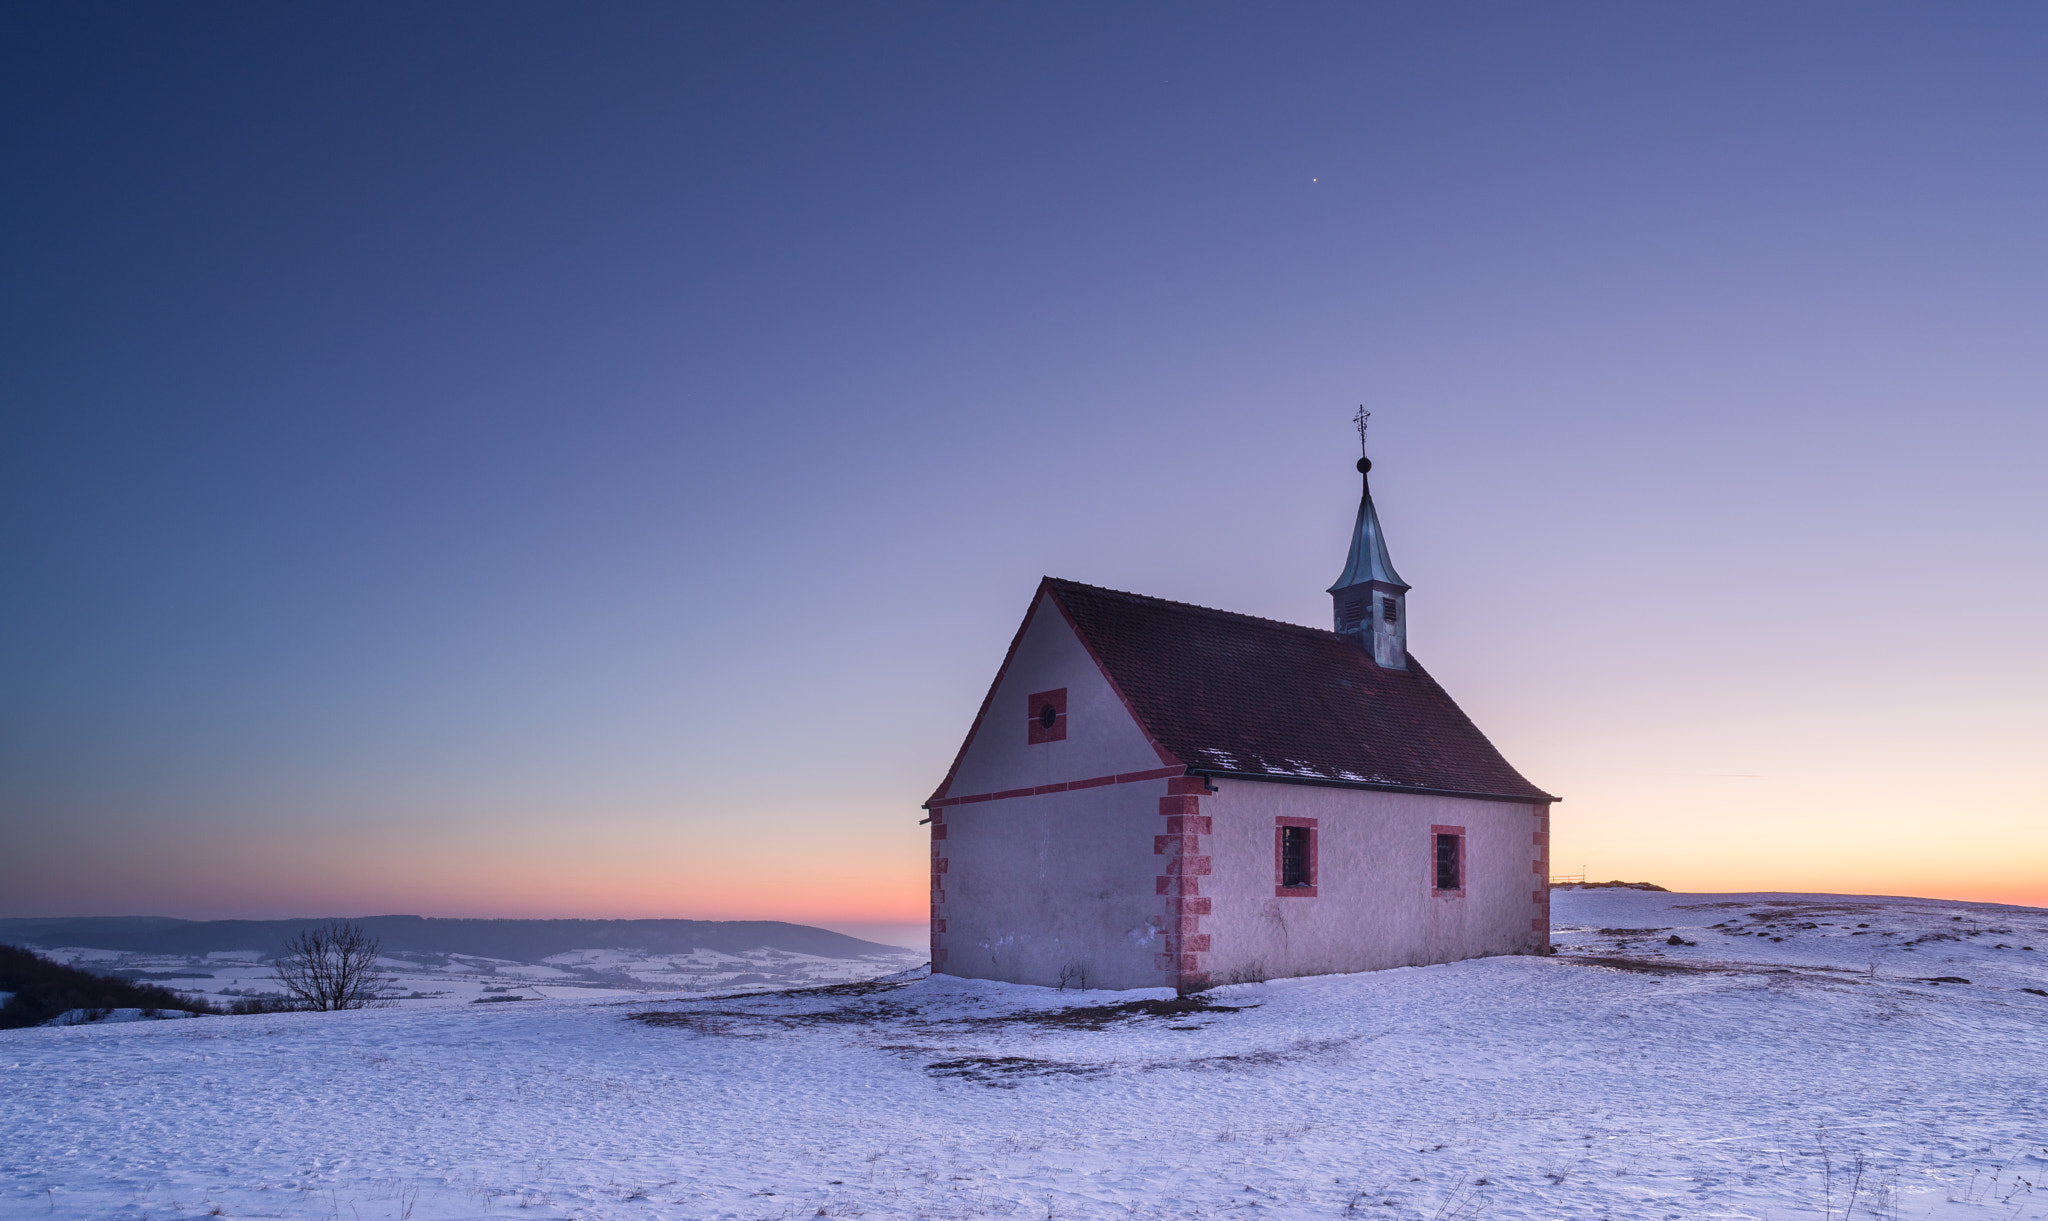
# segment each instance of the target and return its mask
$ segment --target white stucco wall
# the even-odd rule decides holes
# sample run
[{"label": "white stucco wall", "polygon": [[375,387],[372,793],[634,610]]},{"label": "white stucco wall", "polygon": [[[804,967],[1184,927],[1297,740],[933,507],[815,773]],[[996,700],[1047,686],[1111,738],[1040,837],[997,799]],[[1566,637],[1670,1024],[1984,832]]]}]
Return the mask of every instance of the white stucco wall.
[{"label": "white stucco wall", "polygon": [[941,811],[947,836],[938,842],[948,863],[939,915],[946,925],[938,940],[945,954],[933,969],[949,975],[1045,985],[1105,988],[1156,987],[1167,980],[1155,959],[1165,902],[1153,894],[1159,858],[1152,852],[1163,780],[951,807]]},{"label": "white stucco wall", "polygon": [[[1531,920],[1546,917],[1547,878],[1534,864],[1548,855],[1541,845],[1544,806],[1286,784],[1216,780],[1217,792],[1201,798],[1201,812],[1212,820],[1201,847],[1213,863],[1202,889],[1213,904],[1201,927],[1211,938],[1203,966],[1213,981],[1356,971],[1445,962],[1485,955],[1545,952],[1548,932],[1532,930]],[[1317,893],[1313,898],[1275,895],[1275,817],[1314,818],[1318,825]],[[1433,897],[1433,824],[1466,828],[1464,896]]]},{"label": "white stucco wall", "polygon": [[[1159,864],[1152,837],[1161,830],[1157,804],[1166,782],[1153,780],[937,807],[934,811],[934,969],[944,974],[1054,986],[1060,985],[1123,988],[1158,986],[1166,977],[1155,961],[1164,903],[1154,893]],[[1043,595],[942,798],[956,798],[1158,770],[1162,761],[1056,605]],[[1066,739],[1031,743],[1029,695],[1058,688],[1067,690]]]},{"label": "white stucco wall", "polygon": [[[964,796],[1159,768],[1160,758],[1049,595],[1042,593],[983,719],[943,796]],[[1057,688],[1068,690],[1066,740],[1031,744],[1027,732],[1029,695]]]}]

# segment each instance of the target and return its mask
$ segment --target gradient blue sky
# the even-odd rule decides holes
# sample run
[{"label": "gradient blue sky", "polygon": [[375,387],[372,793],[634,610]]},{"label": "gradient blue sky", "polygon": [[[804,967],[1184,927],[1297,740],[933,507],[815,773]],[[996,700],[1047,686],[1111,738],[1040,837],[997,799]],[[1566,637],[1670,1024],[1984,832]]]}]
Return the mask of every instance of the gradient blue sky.
[{"label": "gradient blue sky", "polygon": [[1523,772],[1559,794],[1556,866],[1693,888],[1887,891],[2048,903],[2043,521],[2048,521],[2048,8],[2036,5],[9,5],[0,16],[0,391],[8,423],[0,457],[0,913],[764,916],[848,926],[920,919],[925,848],[917,823],[1042,573],[1319,624],[1356,504],[1350,412],[1372,408],[1378,506],[1411,595],[1412,646]]}]

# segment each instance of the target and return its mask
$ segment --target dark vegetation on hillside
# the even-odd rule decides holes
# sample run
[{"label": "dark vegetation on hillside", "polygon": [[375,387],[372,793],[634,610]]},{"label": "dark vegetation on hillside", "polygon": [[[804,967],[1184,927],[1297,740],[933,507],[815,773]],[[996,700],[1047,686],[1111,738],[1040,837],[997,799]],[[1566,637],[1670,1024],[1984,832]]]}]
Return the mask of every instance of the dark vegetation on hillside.
[{"label": "dark vegetation on hillside", "polygon": [[56,963],[20,947],[0,944],[0,991],[14,994],[0,1010],[0,1029],[40,1025],[72,1009],[106,1009],[131,1008],[217,1014],[220,1010],[205,1001],[181,996],[163,987],[92,973]]},{"label": "dark vegetation on hillside", "polygon": [[1593,889],[1629,889],[1665,893],[1670,893],[1666,887],[1646,882],[1628,882],[1616,880],[1603,882],[1553,882],[1550,887],[1554,890]]}]

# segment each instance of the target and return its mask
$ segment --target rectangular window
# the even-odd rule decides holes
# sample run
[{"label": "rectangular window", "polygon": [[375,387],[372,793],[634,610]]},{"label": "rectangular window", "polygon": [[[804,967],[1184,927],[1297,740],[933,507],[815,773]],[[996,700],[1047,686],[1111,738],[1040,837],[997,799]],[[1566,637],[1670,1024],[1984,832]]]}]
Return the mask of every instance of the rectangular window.
[{"label": "rectangular window", "polygon": [[1464,827],[1436,826],[1432,828],[1432,842],[1433,895],[1462,896],[1465,886]]},{"label": "rectangular window", "polygon": [[1276,818],[1275,839],[1276,897],[1315,897],[1317,893],[1318,851],[1317,820],[1291,817]]},{"label": "rectangular window", "polygon": [[1383,617],[1385,623],[1392,624],[1396,623],[1398,614],[1397,603],[1393,598],[1385,598],[1383,602]]},{"label": "rectangular window", "polygon": [[1282,870],[1281,885],[1288,887],[1302,887],[1310,885],[1309,858],[1309,833],[1306,827],[1284,827],[1280,829],[1282,839]]}]

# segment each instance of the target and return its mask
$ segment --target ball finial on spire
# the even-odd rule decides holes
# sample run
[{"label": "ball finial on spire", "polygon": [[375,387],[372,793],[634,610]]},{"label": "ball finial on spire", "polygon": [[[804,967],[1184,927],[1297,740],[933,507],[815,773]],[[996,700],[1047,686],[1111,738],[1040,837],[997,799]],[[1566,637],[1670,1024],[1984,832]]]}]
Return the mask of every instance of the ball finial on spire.
[{"label": "ball finial on spire", "polygon": [[1368,474],[1372,464],[1365,454],[1367,430],[1371,413],[1365,410],[1361,403],[1353,421],[1358,430],[1361,450],[1361,457],[1356,466],[1361,474]]}]

